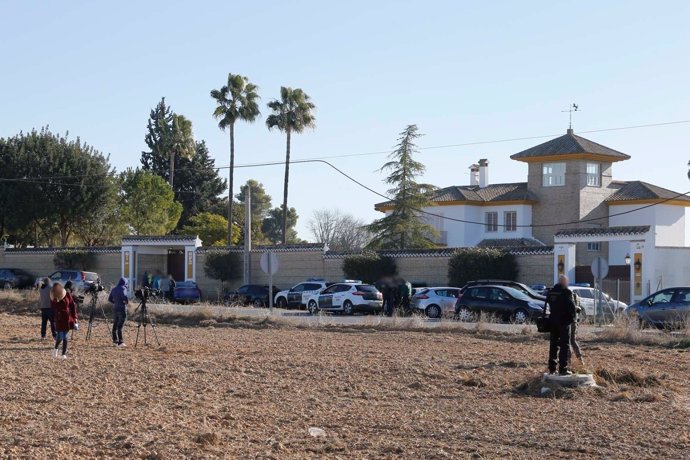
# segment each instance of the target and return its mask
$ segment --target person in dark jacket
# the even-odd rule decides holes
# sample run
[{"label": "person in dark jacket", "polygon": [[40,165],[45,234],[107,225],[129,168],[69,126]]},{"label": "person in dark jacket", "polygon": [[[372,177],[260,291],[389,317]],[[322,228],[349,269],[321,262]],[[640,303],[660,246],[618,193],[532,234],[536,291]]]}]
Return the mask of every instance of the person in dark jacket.
[{"label": "person in dark jacket", "polygon": [[53,357],[57,358],[60,344],[62,343],[62,358],[66,360],[66,356],[68,341],[68,334],[71,329],[78,329],[76,305],[72,296],[69,292],[65,290],[61,283],[55,283],[51,290],[51,305],[54,313],[56,332],[56,340],[53,352]]},{"label": "person in dark jacket", "polygon": [[174,295],[176,284],[175,280],[171,272],[168,275],[168,296],[170,300],[170,301],[174,301]]},{"label": "person in dark jacket", "polygon": [[56,332],[54,318],[54,313],[52,307],[50,295],[51,295],[52,283],[48,277],[42,279],[39,289],[39,305],[41,312],[41,338],[45,341],[47,332],[47,325],[50,324],[51,334],[54,340],[56,337]]},{"label": "person in dark jacket", "polygon": [[568,369],[568,365],[570,352],[570,338],[571,326],[574,322],[576,318],[576,306],[573,297],[573,293],[568,287],[568,278],[564,275],[560,275],[557,284],[548,292],[546,304],[550,311],[550,337],[549,358],[548,365],[549,373],[555,373],[558,364],[558,370],[560,375],[570,375],[572,372]]},{"label": "person in dark jacket", "polygon": [[108,298],[108,301],[113,304],[113,321],[112,338],[113,344],[119,347],[123,347],[125,346],[123,338],[123,328],[127,320],[128,292],[128,282],[126,278],[122,277],[117,284],[111,291]]}]

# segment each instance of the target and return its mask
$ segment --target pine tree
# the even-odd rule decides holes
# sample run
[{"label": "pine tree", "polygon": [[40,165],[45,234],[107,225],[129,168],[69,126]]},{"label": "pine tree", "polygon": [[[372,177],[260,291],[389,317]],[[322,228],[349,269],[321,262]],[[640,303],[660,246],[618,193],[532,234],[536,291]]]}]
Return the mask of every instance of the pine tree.
[{"label": "pine tree", "polygon": [[430,248],[435,246],[432,240],[437,233],[435,229],[420,218],[418,210],[433,205],[429,198],[435,187],[430,185],[417,183],[415,179],[425,171],[425,166],[420,162],[414,160],[413,155],[419,152],[414,141],[422,135],[417,132],[417,125],[408,125],[401,134],[395,149],[389,156],[390,161],[384,164],[380,171],[390,171],[384,182],[392,186],[387,193],[393,198],[391,202],[392,210],[384,217],[377,220],[368,226],[368,230],[374,235],[368,247],[374,249]]}]

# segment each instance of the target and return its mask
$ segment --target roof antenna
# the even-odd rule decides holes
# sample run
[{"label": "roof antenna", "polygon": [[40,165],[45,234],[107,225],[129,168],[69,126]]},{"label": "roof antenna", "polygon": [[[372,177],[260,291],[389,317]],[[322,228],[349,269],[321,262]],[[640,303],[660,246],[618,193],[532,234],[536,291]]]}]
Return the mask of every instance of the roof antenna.
[{"label": "roof antenna", "polygon": [[572,129],[572,116],[573,112],[575,112],[579,111],[579,107],[577,103],[572,103],[568,110],[562,111],[560,112],[568,112],[569,114],[569,123],[568,134],[572,134],[573,130]]}]

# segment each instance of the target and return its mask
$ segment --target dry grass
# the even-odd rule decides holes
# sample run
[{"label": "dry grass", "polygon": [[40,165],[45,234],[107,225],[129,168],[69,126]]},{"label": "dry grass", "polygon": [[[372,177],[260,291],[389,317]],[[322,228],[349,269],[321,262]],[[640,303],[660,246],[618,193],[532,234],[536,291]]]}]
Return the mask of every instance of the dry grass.
[{"label": "dry grass", "polygon": [[[683,458],[690,448],[690,426],[681,422],[690,418],[690,370],[687,365],[689,351],[639,345],[582,341],[586,355],[609,381],[602,388],[541,391],[547,344],[538,336],[511,342],[507,336],[480,335],[474,331],[428,332],[405,330],[294,327],[288,323],[276,325],[269,316],[252,320],[201,318],[202,328],[163,323],[157,328],[162,347],[132,347],[136,329],[127,324],[128,349],[108,347],[106,334],[97,327],[92,343],[83,342],[83,332],[76,333],[66,362],[51,360],[48,344],[34,339],[38,331],[38,316],[0,314],[0,326],[0,357],[2,396],[0,400],[0,458],[264,458],[287,459],[324,458],[431,458]],[[323,428],[326,436],[312,437],[309,427]],[[557,418],[569,420],[554,430]],[[402,320],[395,327],[416,327]],[[206,316],[214,316],[215,310],[202,310]],[[594,424],[612,429],[591,429]]]},{"label": "dry grass", "polygon": [[660,346],[664,347],[682,349],[690,348],[690,325],[683,328],[672,328],[662,331],[655,329],[641,329],[636,321],[631,321],[619,316],[615,321],[604,327],[598,332],[587,334],[588,339],[593,342],[610,343],[621,343],[634,345]]}]

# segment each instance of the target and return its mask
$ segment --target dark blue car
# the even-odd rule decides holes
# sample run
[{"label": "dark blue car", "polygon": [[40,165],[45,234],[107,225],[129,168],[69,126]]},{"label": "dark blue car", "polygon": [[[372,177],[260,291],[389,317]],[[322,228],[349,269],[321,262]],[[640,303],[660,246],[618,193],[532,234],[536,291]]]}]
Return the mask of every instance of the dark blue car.
[{"label": "dark blue car", "polygon": [[182,281],[176,283],[172,300],[175,302],[184,303],[192,303],[200,301],[202,295],[201,291],[196,282],[192,281]]},{"label": "dark blue car", "polygon": [[631,319],[637,318],[639,322],[640,326],[651,325],[658,328],[681,328],[690,323],[690,286],[669,288],[659,291],[640,301],[626,308],[625,313]]}]

